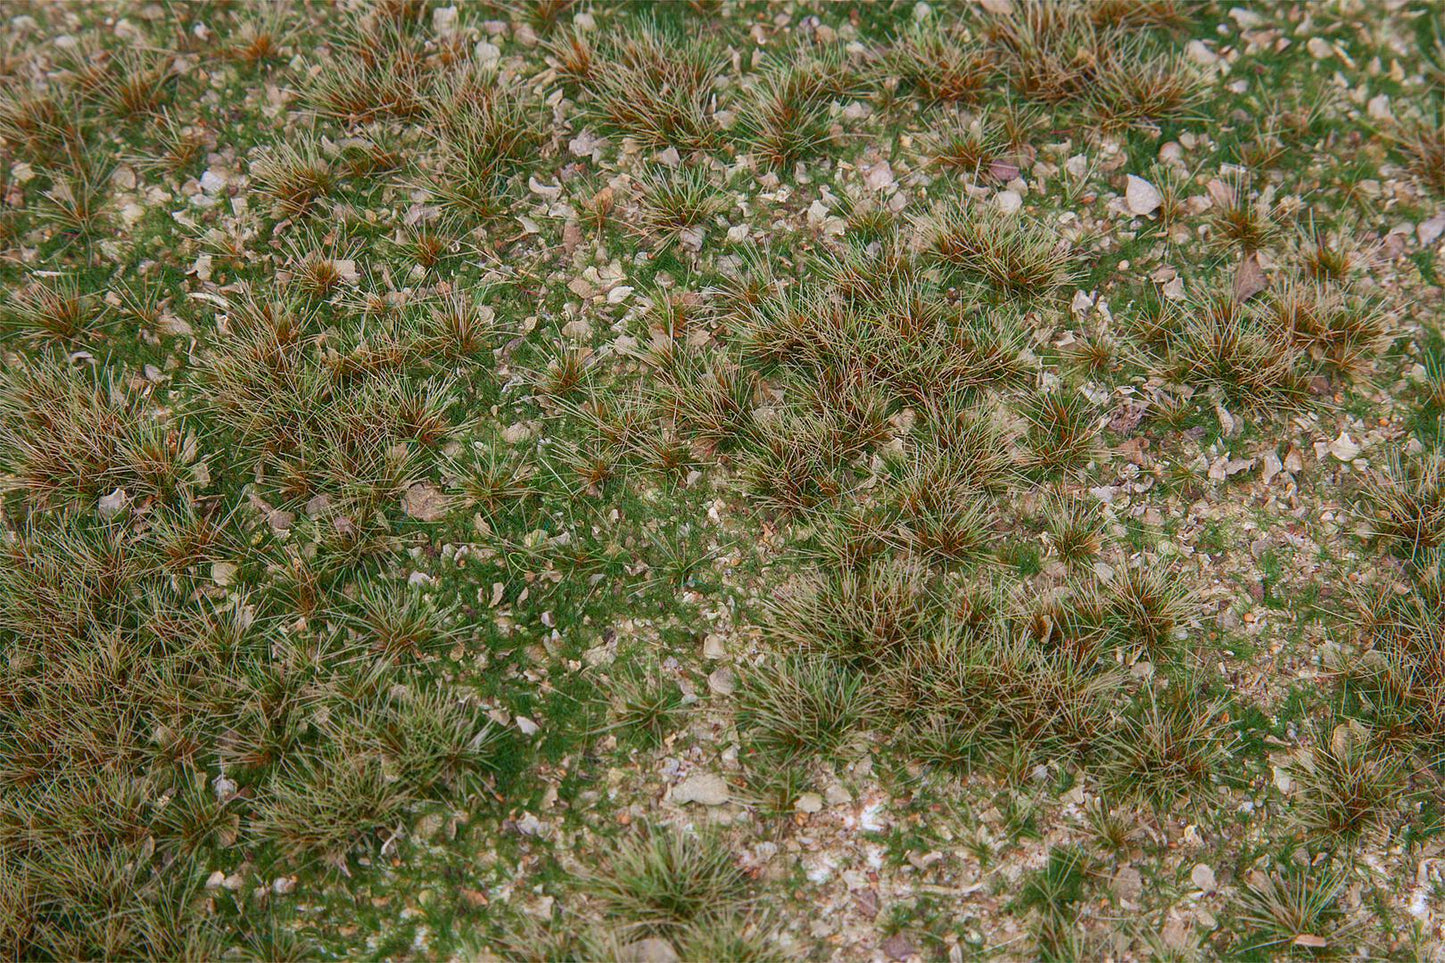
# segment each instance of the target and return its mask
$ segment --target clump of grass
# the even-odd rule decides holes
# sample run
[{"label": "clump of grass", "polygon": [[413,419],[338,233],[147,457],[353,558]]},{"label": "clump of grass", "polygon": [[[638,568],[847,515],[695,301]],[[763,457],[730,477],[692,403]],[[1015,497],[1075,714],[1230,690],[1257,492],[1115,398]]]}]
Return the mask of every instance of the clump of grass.
[{"label": "clump of grass", "polygon": [[292,35],[292,31],[286,21],[286,10],[278,7],[263,7],[238,22],[226,36],[228,55],[239,63],[254,67],[270,65],[279,62]]},{"label": "clump of grass", "polygon": [[1403,154],[1412,172],[1434,193],[1445,193],[1445,121],[1440,109],[1436,108],[1434,114],[1425,116],[1400,124],[1393,134],[1393,139],[1399,152]]},{"label": "clump of grass", "polygon": [[1136,798],[1158,807],[1175,804],[1187,793],[1195,803],[1207,803],[1213,780],[1228,771],[1229,750],[1234,741],[1230,734],[1226,702],[1197,693],[1192,680],[1171,680],[1161,692],[1150,685],[1121,718],[1119,727],[1107,736],[1103,778],[1109,792],[1123,798]]},{"label": "clump of grass", "polygon": [[93,244],[108,233],[113,223],[112,200],[109,184],[111,173],[110,162],[83,155],[52,178],[51,185],[42,195],[43,202],[37,205],[36,217],[63,240],[66,248],[77,243],[83,245],[89,261]]},{"label": "clump of grass", "polygon": [[780,951],[776,945],[777,923],[769,912],[728,910],[714,918],[692,924],[678,935],[678,952],[681,959],[736,961],[738,963],[771,963],[779,958]]},{"label": "clump of grass", "polygon": [[[586,106],[599,119],[623,135],[634,137],[645,150],[662,150],[672,145],[680,150],[708,149],[716,144],[721,132],[712,111],[715,82],[722,72],[722,63],[708,42],[683,42],[666,35],[654,26],[644,26],[628,34],[605,39],[585,62],[573,48],[570,63],[589,72],[577,79],[591,96]],[[596,63],[596,68],[584,67],[584,63]]]},{"label": "clump of grass", "polygon": [[1398,459],[1386,470],[1373,472],[1364,492],[1366,505],[1373,517],[1370,521],[1374,534],[1394,555],[1421,563],[1432,558],[1445,548],[1445,459],[1437,454],[1428,454],[1419,460],[1406,462]]},{"label": "clump of grass", "polygon": [[1267,308],[1279,329],[1313,360],[1343,373],[1354,374],[1366,370],[1389,342],[1393,330],[1388,317],[1380,307],[1332,284],[1289,281],[1274,292]]},{"label": "clump of grass", "polygon": [[1025,439],[1027,467],[1047,477],[1054,477],[1079,469],[1095,456],[1101,427],[1093,404],[1083,393],[1075,389],[1061,388],[1054,391],[1040,393],[1032,399],[1024,413],[1029,425]]},{"label": "clump of grass", "polygon": [[384,117],[405,120],[419,118],[425,110],[423,97],[425,65],[420,44],[404,20],[375,15],[354,18],[335,35],[333,52],[308,79],[306,92],[309,102],[318,112],[353,123]]},{"label": "clump of grass", "polygon": [[1091,862],[1087,853],[1078,846],[1056,846],[1050,850],[1048,860],[1044,867],[1027,875],[1018,894],[1008,905],[1011,911],[1033,911],[1037,914],[1034,927],[1034,937],[1041,958],[1047,960],[1081,959],[1082,936],[1077,929],[1078,904],[1085,898],[1090,882]]},{"label": "clump of grass", "polygon": [[531,461],[498,445],[485,445],[470,462],[453,464],[450,474],[457,478],[459,486],[467,498],[480,510],[484,517],[494,517],[526,502],[537,493],[536,467]]},{"label": "clump of grass", "polygon": [[278,771],[266,797],[257,808],[253,826],[263,839],[275,840],[282,850],[294,856],[316,857],[337,863],[343,861],[353,846],[396,825],[409,798],[400,784],[390,781],[380,758],[370,755],[355,756],[339,750],[320,756],[301,756],[298,761]]},{"label": "clump of grass", "polygon": [[756,429],[754,412],[759,383],[755,373],[726,358],[712,360],[706,363],[677,366],[661,373],[657,385],[657,404],[691,438],[714,450],[730,450],[752,438]]},{"label": "clump of grass", "polygon": [[1205,91],[1206,81],[1197,69],[1182,53],[1152,49],[1136,41],[1107,52],[1095,68],[1089,92],[1092,112],[1107,128],[1143,122],[1156,122],[1185,114],[1199,102]]},{"label": "clump of grass", "polygon": [[1056,592],[1041,596],[1022,606],[1019,615],[1030,640],[1049,651],[1060,654],[1081,666],[1088,666],[1097,662],[1102,655],[1105,643],[1117,640],[1108,623],[1111,614],[1105,597],[1096,584],[1090,581],[1077,581]]},{"label": "clump of grass", "polygon": [[530,914],[511,914],[498,924],[498,932],[488,942],[485,950],[469,946],[463,955],[479,958],[490,952],[511,963],[549,963],[556,960],[602,960],[619,958],[623,940],[618,935],[591,925],[559,925],[560,921],[550,917],[543,918]]},{"label": "clump of grass", "polygon": [[1218,390],[1231,402],[1257,409],[1267,405],[1299,404],[1308,394],[1308,369],[1301,350],[1287,333],[1227,295],[1189,303],[1176,331],[1167,336],[1163,371],[1173,380],[1200,388]]},{"label": "clump of grass", "polygon": [[445,607],[440,607],[434,599],[413,586],[383,583],[375,583],[367,586],[358,599],[355,625],[364,643],[375,653],[389,659],[420,658],[439,652],[448,646],[456,635],[456,629],[451,623],[455,615]]},{"label": "clump of grass", "polygon": [[318,302],[327,300],[340,292],[348,281],[354,278],[355,260],[358,249],[346,247],[344,239],[329,234],[330,241],[321,237],[313,230],[292,237],[287,246],[289,274],[287,283],[307,299]]},{"label": "clump of grass", "polygon": [[665,675],[657,665],[651,664],[644,668],[625,670],[614,677],[610,699],[617,727],[643,747],[652,748],[659,746],[676,725],[683,709],[683,694],[676,681]]},{"label": "clump of grass", "polygon": [[1053,105],[1075,104],[1084,106],[1094,120],[1107,128],[1159,121],[1184,114],[1200,101],[1206,85],[1202,74],[1173,46],[1162,42],[1148,29],[1170,20],[1169,14],[1151,15],[1143,4],[1133,5],[1126,11],[1101,5],[1027,4],[988,19],[984,31],[1008,81],[1023,97]]},{"label": "clump of grass", "polygon": [[1258,251],[1268,246],[1280,236],[1280,229],[1273,204],[1269,198],[1253,192],[1251,179],[1242,173],[1231,176],[1210,210],[1211,243],[1222,249],[1237,248],[1246,254]]},{"label": "clump of grass", "polygon": [[1438,597],[1417,590],[1400,597],[1371,601],[1362,607],[1359,628],[1360,654],[1349,667],[1346,691],[1362,719],[1370,723],[1375,730],[1405,744],[1423,748],[1432,759],[1438,758],[1437,740],[1445,727],[1445,687],[1445,626]]},{"label": "clump of grass", "polygon": [[[690,441],[675,432],[664,431],[642,442],[638,454],[643,467],[656,473],[671,482],[682,482],[702,463]],[[672,581],[680,586],[687,583],[691,567],[689,554],[677,555],[669,552],[666,557],[677,565],[666,567],[678,575]]]},{"label": "clump of grass", "polygon": [[1313,745],[1306,747],[1288,771],[1298,788],[1298,798],[1291,812],[1311,845],[1327,847],[1335,841],[1356,842],[1371,829],[1387,821],[1405,794],[1406,774],[1398,753],[1356,722],[1317,732]]},{"label": "clump of grass", "polygon": [[1160,196],[1160,203],[1154,214],[1155,222],[1161,235],[1168,237],[1187,221],[1190,215],[1189,204],[1193,182],[1189,175],[1175,166],[1164,164],[1154,164],[1145,176],[1156,188]]},{"label": "clump of grass", "polygon": [[685,166],[669,170],[658,169],[647,172],[637,180],[641,189],[640,206],[640,227],[644,234],[666,245],[687,240],[687,232],[702,230],[728,204],[725,188],[714,184],[709,171],[701,166]]},{"label": "clump of grass", "polygon": [[428,173],[425,185],[435,193],[443,209],[455,218],[494,218],[507,209],[514,177],[534,163],[544,143],[545,129],[538,114],[538,106],[528,98],[506,92],[494,74],[482,69],[467,69],[448,74],[427,102],[428,115],[436,134],[441,153],[435,171]]},{"label": "clump of grass", "polygon": [[574,397],[587,387],[592,365],[592,354],[590,349],[574,347],[558,348],[551,352],[544,366],[532,376],[538,395],[552,401],[561,402]]},{"label": "clump of grass", "polygon": [[330,161],[325,157],[318,145],[312,142],[274,144],[253,160],[251,172],[253,187],[273,202],[279,215],[289,218],[301,217],[313,212],[335,189],[337,180]]},{"label": "clump of grass", "polygon": [[1179,0],[1100,0],[1087,8],[1088,14],[1097,25],[1103,27],[1136,27],[1173,28],[1187,23],[1189,8]]},{"label": "clump of grass", "polygon": [[879,689],[885,703],[910,730],[924,737],[923,748],[945,746],[948,754],[932,751],[934,760],[972,765],[976,759],[1021,765],[1029,759],[1075,757],[1095,744],[1108,729],[1109,708],[1121,682],[1115,672],[1063,649],[1053,650],[1031,638],[1022,628],[986,614],[987,605],[982,610],[957,612],[954,620],[932,634],[904,644],[885,667],[884,683]]},{"label": "clump of grass", "polygon": [[1374,260],[1378,244],[1362,240],[1356,225],[1349,220],[1331,229],[1326,229],[1315,224],[1312,219],[1308,227],[1300,230],[1296,243],[1296,256],[1305,277],[1309,280],[1323,284],[1344,284],[1369,267]]},{"label": "clump of grass", "polygon": [[863,664],[889,661],[910,643],[927,637],[942,615],[934,578],[915,562],[895,561],[859,572],[844,571],[830,576],[811,576],[768,602],[767,634],[785,647],[821,652],[848,662]]},{"label": "clump of grass", "polygon": [[1018,893],[1010,903],[1013,910],[1033,910],[1058,913],[1066,911],[1068,907],[1084,898],[1091,870],[1089,855],[1077,846],[1059,846],[1051,849],[1045,866],[1029,874]]},{"label": "clump of grass", "polygon": [[[1000,422],[999,412],[993,406],[948,395],[927,407],[927,423],[922,427],[916,452],[917,472],[947,488],[958,492],[979,491],[997,493],[1006,489],[1018,476],[1015,460],[1015,440]],[[1005,383],[1010,379],[997,379]]]},{"label": "clump of grass", "polygon": [[986,208],[977,201],[965,201],[946,209],[937,219],[931,231],[930,248],[943,263],[980,277],[1003,292],[1012,295],[1039,297],[1049,295],[1068,282],[1072,275],[1067,245],[1055,234],[1026,216],[1009,214]]},{"label": "clump of grass", "polygon": [[894,212],[873,197],[859,197],[846,192],[839,200],[836,210],[838,215],[844,219],[846,235],[849,239],[866,245],[873,242],[887,242],[895,237],[899,218]]},{"label": "clump of grass", "polygon": [[157,113],[169,97],[170,90],[179,74],[174,59],[169,53],[146,49],[127,49],[112,57],[107,66],[106,77],[98,92],[105,111],[121,120]]},{"label": "clump of grass", "polygon": [[440,690],[408,692],[405,698],[392,700],[375,726],[383,738],[384,749],[393,760],[406,785],[423,795],[446,791],[463,799],[480,789],[484,778],[498,769],[498,757],[503,745],[503,734],[476,706]]},{"label": "clump of grass", "polygon": [[1355,927],[1339,904],[1339,896],[1349,880],[1346,874],[1325,864],[1320,866],[1289,866],[1266,874],[1257,870],[1241,889],[1237,907],[1242,952],[1282,953],[1307,958],[1331,957],[1345,952]]},{"label": "clump of grass", "polygon": [[1073,340],[1066,348],[1066,354],[1087,376],[1097,379],[1106,378],[1119,367],[1123,351],[1111,334],[1101,326],[1091,326],[1075,335]]},{"label": "clump of grass", "polygon": [[87,101],[115,119],[128,120],[157,112],[169,97],[178,74],[175,58],[171,52],[150,47],[131,46],[120,50],[105,50],[83,40],[63,53],[63,77],[67,84]]},{"label": "clump of grass", "polygon": [[73,93],[46,86],[14,83],[0,93],[0,135],[23,156],[40,165],[74,159],[83,149],[88,130],[88,121],[77,96]]},{"label": "clump of grass", "polygon": [[787,757],[814,755],[828,756],[842,749],[857,731],[867,725],[874,711],[875,698],[866,675],[824,658],[794,656],[750,668],[743,676],[738,697],[738,720],[754,744],[765,751]]},{"label": "clump of grass", "polygon": [[1050,550],[1068,565],[1086,564],[1102,551],[1106,520],[1102,503],[1069,493],[1062,489],[1053,489],[1047,496],[1042,508],[1044,529],[1048,536]]},{"label": "clump of grass", "polygon": [[986,26],[991,46],[997,52],[1009,82],[1024,97],[1050,104],[1060,104],[1086,96],[1098,65],[1106,61],[1120,38],[1114,31],[1097,27],[1080,6],[1061,4],[1030,4],[1019,6],[1004,14],[991,18]]},{"label": "clump of grass", "polygon": [[987,553],[993,535],[991,513],[981,493],[970,484],[973,467],[956,458],[924,456],[907,460],[900,465],[891,481],[888,500],[898,524],[893,537],[902,546],[925,558],[944,564],[971,562]]},{"label": "clump of grass", "polygon": [[1123,807],[1116,807],[1102,797],[1092,797],[1084,803],[1084,820],[1096,846],[1116,858],[1121,857],[1136,845],[1140,830],[1138,814]]},{"label": "clump of grass", "polygon": [[939,168],[977,178],[989,174],[991,164],[1007,155],[1010,147],[997,125],[985,116],[951,115],[937,125],[929,145],[933,164]]},{"label": "clump of grass", "polygon": [[579,5],[578,0],[527,0],[520,5],[525,21],[542,35],[548,34],[569,18]]},{"label": "clump of grass", "polygon": [[1430,356],[1425,359],[1425,375],[1422,396],[1423,407],[1428,411],[1440,415],[1445,415],[1445,360],[1438,356]]},{"label": "clump of grass", "polygon": [[598,69],[600,53],[584,31],[575,28],[560,35],[549,37],[544,46],[549,61],[563,81],[580,86],[594,81],[594,72]]},{"label": "clump of grass", "polygon": [[738,114],[737,128],[745,145],[755,154],[775,168],[785,169],[800,160],[813,155],[832,141],[833,135],[829,111],[831,101],[848,93],[853,86],[848,75],[849,68],[840,56],[830,53],[816,56],[804,51],[792,51],[785,60],[765,66],[756,82],[748,88]]},{"label": "clump of grass", "polygon": [[920,98],[929,103],[969,103],[980,99],[997,77],[997,67],[992,51],[976,41],[966,40],[957,32],[939,24],[936,17],[925,22],[911,25],[883,51],[881,62],[891,75],[896,76],[905,90],[916,92]]},{"label": "clump of grass", "polygon": [[749,449],[738,471],[762,503],[786,515],[797,515],[815,507],[828,504],[845,490],[847,481],[844,471],[848,459],[860,452],[834,422],[824,417],[805,413],[789,413],[775,423],[766,424],[760,432],[761,437]]},{"label": "clump of grass", "polygon": [[202,362],[202,374],[209,388],[209,406],[221,425],[232,431],[246,448],[264,454],[271,450],[294,449],[300,442],[301,420],[297,413],[308,407],[325,409],[331,387],[307,361],[315,335],[309,331],[313,318],[309,313],[283,301],[250,297],[240,301],[228,315],[228,339],[211,350]]},{"label": "clump of grass", "polygon": [[1181,627],[1196,612],[1196,605],[1178,574],[1167,569],[1147,564],[1139,567],[1128,567],[1119,573],[1111,588],[1110,614],[1118,632],[1127,643],[1140,645],[1148,652],[1156,653],[1170,645],[1176,629]]},{"label": "clump of grass", "polygon": [[158,169],[174,175],[181,175],[190,170],[202,156],[207,145],[207,134],[202,126],[182,124],[170,110],[163,110],[153,120],[149,128],[150,139],[155,146],[148,156],[131,158],[131,163],[139,169]]},{"label": "clump of grass", "polygon": [[90,340],[105,328],[110,314],[106,306],[95,293],[81,291],[78,281],[72,276],[38,278],[15,292],[3,310],[6,328],[24,340],[41,345],[53,344],[67,346]]},{"label": "clump of grass", "polygon": [[653,826],[622,842],[600,870],[582,879],[587,892],[598,901],[609,918],[637,932],[669,935],[684,932],[690,927],[725,918],[748,904],[751,886],[726,845],[719,837]]},{"label": "clump of grass", "polygon": [[460,246],[457,240],[445,232],[423,223],[400,230],[393,241],[398,251],[415,263],[415,270],[424,274],[435,271],[445,262],[456,256]]},{"label": "clump of grass", "polygon": [[11,373],[0,391],[0,460],[10,476],[10,490],[22,492],[36,506],[76,505],[90,502],[117,487],[132,497],[150,496],[169,501],[184,489],[188,465],[196,456],[195,438],[188,436],[183,422],[161,423],[143,411],[141,398],[131,391],[118,390],[97,380],[94,375],[59,362],[37,360]]}]

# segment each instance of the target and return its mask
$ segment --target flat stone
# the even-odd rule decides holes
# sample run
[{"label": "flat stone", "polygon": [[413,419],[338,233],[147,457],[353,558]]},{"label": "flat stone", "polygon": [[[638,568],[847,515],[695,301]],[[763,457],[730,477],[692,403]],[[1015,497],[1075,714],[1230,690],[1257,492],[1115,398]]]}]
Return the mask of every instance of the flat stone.
[{"label": "flat stone", "polygon": [[735,685],[734,675],[731,669],[725,666],[717,669],[710,673],[707,679],[709,690],[717,694],[728,695],[734,691]]},{"label": "flat stone", "polygon": [[1143,216],[1151,214],[1158,209],[1162,202],[1162,195],[1151,182],[1131,174],[1127,178],[1125,200],[1130,213],[1139,216]]},{"label": "flat stone", "polygon": [[795,808],[798,812],[810,814],[816,813],[821,811],[824,805],[824,800],[818,793],[812,792],[808,792],[799,796],[795,802]]},{"label": "flat stone", "polygon": [[902,961],[919,952],[906,936],[900,933],[896,933],[884,940],[880,948],[891,959]]},{"label": "flat stone", "polygon": [[728,802],[730,794],[726,781],[715,773],[697,772],[690,775],[673,788],[671,797],[674,804],[681,805],[693,802],[708,806],[722,805]]},{"label": "flat stone", "polygon": [[1134,901],[1138,899],[1142,892],[1142,878],[1140,872],[1132,866],[1125,866],[1114,875],[1112,885],[1114,892],[1123,900]]},{"label": "flat stone", "polygon": [[657,937],[648,937],[623,946],[619,949],[617,959],[623,963],[676,963],[680,959],[673,947],[667,940]]},{"label": "flat stone", "polygon": [[1204,863],[1198,863],[1191,869],[1191,880],[1201,891],[1212,892],[1217,888],[1216,879],[1212,867]]}]

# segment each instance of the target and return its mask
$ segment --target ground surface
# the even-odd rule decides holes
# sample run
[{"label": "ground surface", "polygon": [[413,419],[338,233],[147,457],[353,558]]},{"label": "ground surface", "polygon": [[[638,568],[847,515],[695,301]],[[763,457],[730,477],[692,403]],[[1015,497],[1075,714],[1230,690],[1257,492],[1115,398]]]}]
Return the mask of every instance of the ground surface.
[{"label": "ground surface", "polygon": [[389,0],[372,5],[8,4],[0,37],[0,550],[0,956],[35,958],[972,959],[1441,958],[1445,707],[1442,243],[1445,239],[1445,23],[1436,4],[934,3],[437,4]]}]

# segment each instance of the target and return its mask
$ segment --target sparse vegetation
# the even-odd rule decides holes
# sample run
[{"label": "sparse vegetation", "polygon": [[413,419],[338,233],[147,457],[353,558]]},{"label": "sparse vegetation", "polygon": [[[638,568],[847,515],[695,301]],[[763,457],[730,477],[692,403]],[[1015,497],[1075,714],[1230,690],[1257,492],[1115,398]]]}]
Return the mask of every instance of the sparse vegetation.
[{"label": "sparse vegetation", "polygon": [[580,3],[573,0],[156,5],[97,0],[7,7],[0,54],[0,957],[20,959],[1083,959],[1430,958],[1441,951],[1431,910],[1445,753],[1445,417],[1438,10],[1156,0],[947,3]]}]

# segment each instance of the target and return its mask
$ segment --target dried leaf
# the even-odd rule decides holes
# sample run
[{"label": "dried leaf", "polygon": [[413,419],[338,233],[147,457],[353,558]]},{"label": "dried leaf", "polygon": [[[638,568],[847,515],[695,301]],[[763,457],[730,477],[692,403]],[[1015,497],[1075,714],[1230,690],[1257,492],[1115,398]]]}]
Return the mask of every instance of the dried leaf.
[{"label": "dried leaf", "polygon": [[437,487],[428,483],[421,483],[411,486],[404,494],[402,500],[402,508],[408,516],[424,522],[431,522],[439,520],[445,516],[449,508],[448,498]]},{"label": "dried leaf", "polygon": [[989,173],[996,179],[1007,182],[1019,177],[1020,169],[1015,164],[1000,160],[995,160],[989,163]]},{"label": "dried leaf", "polygon": [[1233,292],[1235,300],[1242,303],[1268,287],[1268,282],[1256,254],[1251,251],[1241,262],[1236,272],[1233,283]]}]

